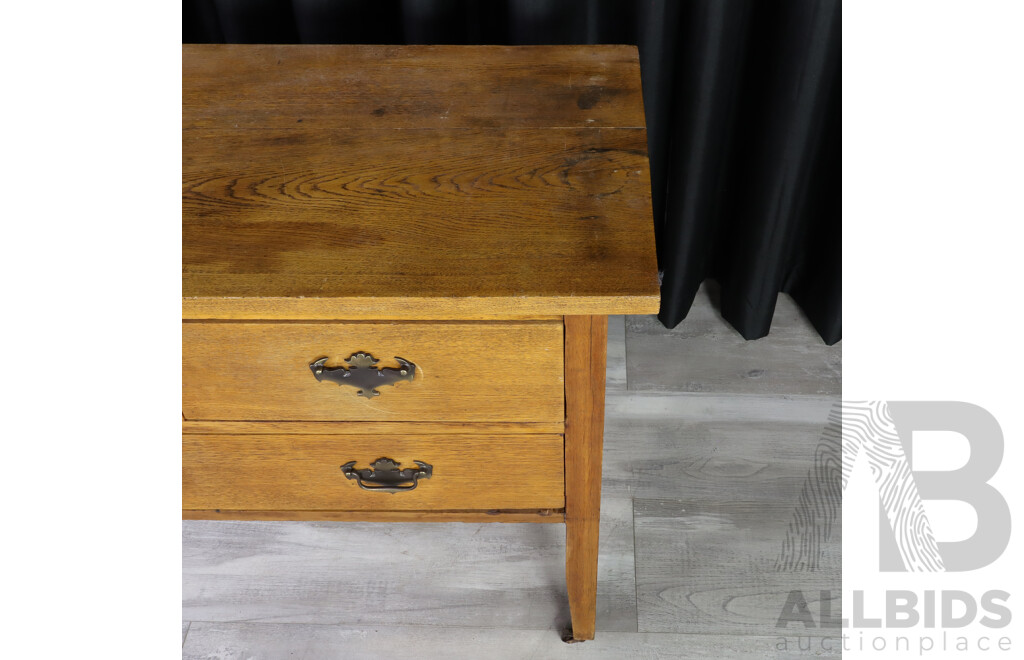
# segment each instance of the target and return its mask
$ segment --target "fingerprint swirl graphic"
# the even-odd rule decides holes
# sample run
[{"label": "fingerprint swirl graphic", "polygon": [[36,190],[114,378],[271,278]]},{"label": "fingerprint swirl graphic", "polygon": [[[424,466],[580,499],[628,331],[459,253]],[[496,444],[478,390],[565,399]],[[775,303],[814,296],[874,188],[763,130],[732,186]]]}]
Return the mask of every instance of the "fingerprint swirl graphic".
[{"label": "fingerprint swirl graphic", "polygon": [[896,545],[907,571],[914,572],[943,572],[945,568],[904,450],[885,401],[869,402],[842,402],[842,483],[844,492],[857,457],[863,452],[878,490],[883,509],[894,532]]},{"label": "fingerprint swirl graphic", "polygon": [[830,410],[827,424],[815,451],[814,463],[807,476],[775,566],[775,571],[782,572],[820,570],[826,562],[826,556],[833,534],[841,524],[842,506],[841,407],[838,401]]},{"label": "fingerprint swirl graphic", "polygon": [[841,517],[841,500],[858,456],[864,454],[889,523],[894,532],[895,542],[906,570],[913,572],[943,572],[945,568],[904,450],[886,402],[842,402],[833,406],[815,453],[814,465],[809,472],[775,566],[776,571],[816,570],[820,568],[826,545]]}]

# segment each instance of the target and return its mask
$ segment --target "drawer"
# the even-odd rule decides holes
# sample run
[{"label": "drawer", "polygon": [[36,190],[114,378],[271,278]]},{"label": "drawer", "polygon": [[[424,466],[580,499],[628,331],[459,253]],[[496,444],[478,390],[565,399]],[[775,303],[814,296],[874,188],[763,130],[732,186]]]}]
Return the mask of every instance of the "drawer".
[{"label": "drawer", "polygon": [[[564,418],[563,326],[560,320],[507,322],[433,322],[253,323],[187,322],[182,324],[183,384],[183,415],[186,420],[293,421],[438,421],[561,422]],[[371,366],[356,358],[352,378],[342,379],[349,358],[360,352],[380,361]],[[396,357],[412,363],[411,373],[399,379],[401,364]],[[325,357],[319,376],[311,365]],[[370,382],[372,390],[358,393],[363,382]]]},{"label": "drawer", "polygon": [[[422,511],[514,509],[561,509],[564,505],[563,442],[561,435],[467,436],[422,436],[387,438],[353,435],[310,436],[306,435],[183,435],[183,510],[227,510]],[[391,486],[404,488],[397,492],[380,491],[389,466],[378,462],[370,475],[371,464],[382,458],[392,459],[398,469],[419,469],[417,462],[430,466],[430,478],[406,478]],[[353,461],[351,477],[342,468]]]}]

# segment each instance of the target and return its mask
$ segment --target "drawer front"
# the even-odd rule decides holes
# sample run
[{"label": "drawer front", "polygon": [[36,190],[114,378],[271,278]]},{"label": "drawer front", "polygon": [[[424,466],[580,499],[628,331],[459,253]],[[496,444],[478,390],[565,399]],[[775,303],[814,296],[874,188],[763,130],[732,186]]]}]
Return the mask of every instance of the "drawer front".
[{"label": "drawer front", "polygon": [[[246,435],[183,435],[183,510],[233,510],[418,511],[521,509],[559,509],[564,507],[563,441],[561,435],[471,436],[423,436],[388,438],[372,436]],[[374,462],[382,458],[392,459],[398,469],[424,472],[429,465],[429,475],[412,473],[412,478],[387,479],[388,465]],[[380,490],[381,485],[401,489],[394,493]]]},{"label": "drawer front", "polygon": [[[535,422],[564,420],[563,329],[561,321],[526,321],[520,322],[230,323],[202,322],[183,323],[183,416],[190,420],[322,421],[478,421]],[[356,353],[367,354],[380,361],[371,366],[355,357],[360,373],[349,379],[340,378],[353,362],[345,362]],[[395,358],[402,358],[415,366],[412,375],[399,376],[404,365]],[[359,394],[368,373],[372,389]],[[319,374],[310,366],[325,357]]]}]

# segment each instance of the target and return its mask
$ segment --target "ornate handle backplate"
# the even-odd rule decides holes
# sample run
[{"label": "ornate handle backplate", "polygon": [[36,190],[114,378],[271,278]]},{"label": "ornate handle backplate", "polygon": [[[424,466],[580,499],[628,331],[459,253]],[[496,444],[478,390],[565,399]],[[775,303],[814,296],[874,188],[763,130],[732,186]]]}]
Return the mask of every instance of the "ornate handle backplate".
[{"label": "ornate handle backplate", "polygon": [[419,479],[429,479],[432,474],[433,466],[421,461],[414,461],[418,467],[414,468],[399,469],[399,464],[390,458],[382,457],[374,461],[369,469],[354,469],[355,461],[351,461],[341,466],[342,473],[349,479],[355,479],[361,489],[372,491],[394,493],[413,490],[417,487]]},{"label": "ornate handle backplate", "polygon": [[399,357],[394,358],[401,365],[397,368],[375,368],[374,365],[380,361],[364,351],[352,354],[345,362],[349,367],[324,367],[328,357],[322,357],[311,363],[309,367],[317,381],[330,381],[342,385],[347,385],[357,388],[357,395],[371,398],[381,395],[376,388],[387,385],[394,385],[400,381],[413,381],[417,368],[415,364]]}]

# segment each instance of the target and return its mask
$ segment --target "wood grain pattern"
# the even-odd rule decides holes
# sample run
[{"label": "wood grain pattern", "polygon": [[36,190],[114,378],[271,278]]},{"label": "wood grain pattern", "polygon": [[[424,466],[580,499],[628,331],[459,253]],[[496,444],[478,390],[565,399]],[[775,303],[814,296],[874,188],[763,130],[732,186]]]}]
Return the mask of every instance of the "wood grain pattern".
[{"label": "wood grain pattern", "polygon": [[790,624],[787,630],[775,627],[791,590],[801,590],[817,625],[821,621],[822,601],[837,618],[841,615],[841,534],[838,526],[829,542],[822,546],[823,554],[817,570],[778,570],[777,556],[786,541],[786,533],[795,506],[768,502],[730,500],[725,489],[722,502],[695,502],[660,499],[635,501],[635,520],[639,630],[646,632],[683,632],[700,634],[803,635],[809,632],[843,632],[837,627],[806,628],[801,624]]},{"label": "wood grain pattern", "polygon": [[713,394],[840,396],[842,382],[842,345],[826,346],[803,313],[789,295],[782,293],[778,297],[769,335],[756,341],[747,341],[722,319],[717,309],[717,286],[709,281],[702,285],[685,320],[673,329],[666,329],[655,316],[633,316],[627,320],[627,371],[630,391],[671,391]]},{"label": "wood grain pattern", "polygon": [[182,47],[183,127],[293,128],[298,127],[400,129],[499,127],[504,126],[553,127],[645,127],[637,49],[627,45],[574,46],[454,46],[186,45]]},{"label": "wood grain pattern", "polygon": [[401,434],[424,435],[469,434],[475,435],[488,434],[504,435],[521,433],[534,434],[564,433],[564,422],[511,423],[459,422],[275,422],[224,421],[182,421],[182,433],[215,434],[253,434],[257,435],[274,434],[298,435],[303,434],[319,435],[332,434],[339,435],[362,434],[386,435]]},{"label": "wood grain pattern", "polygon": [[[406,300],[456,298],[464,313],[530,314],[574,311],[575,298],[627,298],[625,313],[656,312],[658,294],[644,131],[582,129],[567,131],[421,131],[412,140],[406,132],[348,131],[329,133],[295,128],[286,138],[246,130],[185,132],[183,146],[183,297],[205,299],[208,314],[218,314],[211,298],[295,298],[322,301],[321,313],[344,313],[348,310],[409,316],[402,308]],[[522,299],[532,300],[533,308],[522,308]],[[547,309],[536,308],[542,299],[549,299]],[[380,309],[388,300],[393,309]]]},{"label": "wood grain pattern", "polygon": [[[557,435],[509,436],[294,436],[184,435],[183,439],[182,509],[353,510],[423,510],[560,509],[565,505],[563,478],[563,438]],[[358,468],[365,468],[378,457],[388,457],[408,468],[417,460],[433,465],[433,476],[406,493],[385,493],[364,491],[341,473],[340,465],[355,460]]]},{"label": "wood grain pattern", "polygon": [[323,521],[346,522],[407,522],[516,523],[564,523],[564,511],[551,509],[514,511],[507,510],[417,511],[382,511],[264,510],[182,510],[182,520],[245,520],[268,521]]},{"label": "wood grain pattern", "polygon": [[456,313],[451,299],[437,299],[437,308],[428,307],[428,299],[415,299],[411,307],[399,310],[394,299],[379,299],[382,305],[377,314],[370,314],[365,306],[357,313],[346,314],[346,310],[338,309],[331,315],[323,308],[322,301],[313,300],[313,305],[303,306],[303,299],[262,298],[258,299],[237,299],[242,302],[218,318],[207,315],[203,312],[206,299],[183,299],[182,322],[189,323],[216,321],[225,323],[246,321],[323,323],[392,320],[417,321],[450,321],[454,319],[461,321],[562,321],[563,314],[522,314],[518,315],[470,313],[463,316]]},{"label": "wood grain pattern", "polygon": [[[559,525],[466,523],[418,523],[187,521],[183,523],[182,592],[184,617],[192,621],[264,621],[385,626],[405,624],[458,628],[468,626],[547,629],[566,612],[563,533]],[[635,593],[618,593],[618,602],[633,601]],[[628,624],[635,630],[635,618]]]},{"label": "wood grain pattern", "polygon": [[[221,521],[189,520],[182,522],[182,617],[189,621],[280,622],[361,626],[365,629],[403,625],[432,626],[447,630],[454,640],[467,640],[474,628],[499,627],[516,630],[545,630],[555,644],[564,646],[556,633],[569,617],[564,571],[565,535],[561,525],[468,523],[464,522],[410,523]],[[632,501],[618,498],[603,505],[598,622],[601,631],[636,631]]]},{"label": "wood grain pattern", "polygon": [[[186,420],[377,421],[486,421],[559,422],[564,419],[561,323],[543,322],[288,324],[256,323],[183,323],[183,410]],[[370,399],[356,395],[356,389],[316,380],[307,365],[322,357],[329,357],[328,366],[339,365],[355,351],[367,351],[382,361],[378,366],[398,366],[392,359],[398,355],[418,365],[416,380],[382,388],[380,396]]]},{"label": "wood grain pattern", "polygon": [[[571,294],[522,297],[511,300],[503,296],[483,297],[470,296],[460,297],[386,298],[371,296],[356,298],[340,298],[230,297],[226,298],[200,297],[182,298],[182,318],[189,320],[354,320],[358,319],[381,320],[470,320],[521,319],[525,316],[551,316],[554,312],[570,310],[578,314],[608,314],[653,313],[659,309],[659,299],[646,295],[577,296]],[[286,287],[289,281],[286,277],[279,282]]]},{"label": "wood grain pattern", "polygon": [[[184,48],[183,217],[183,314],[185,318],[469,318],[580,313],[652,313],[659,307],[648,167],[636,50],[622,47],[509,48],[505,47],[199,47]],[[432,104],[452,109],[438,120]]]},{"label": "wood grain pattern", "polygon": [[607,334],[607,316],[565,316],[566,417],[565,450],[566,484],[566,575],[572,619],[572,637],[576,640],[594,639],[597,586],[600,506]]},{"label": "wood grain pattern", "polygon": [[732,500],[796,506],[809,470],[815,466],[815,449],[819,444],[834,400],[805,397],[768,397],[632,393],[611,395],[607,398],[603,489],[616,494],[646,499],[673,498],[692,503]]},{"label": "wood grain pattern", "polygon": [[[790,589],[803,590],[818,621],[820,590],[830,591],[837,596],[832,611],[838,613],[841,588],[841,508],[835,500],[812,499],[813,512],[806,509],[806,487],[834,460],[822,455],[823,434],[834,400],[826,398],[632,392],[608,396],[602,490],[606,497],[634,497],[638,592],[639,630],[649,632],[684,632],[696,635],[727,634],[757,635],[788,634],[774,627]],[[788,630],[790,637],[807,632],[800,627]],[[702,367],[713,374],[713,364]]]}]

